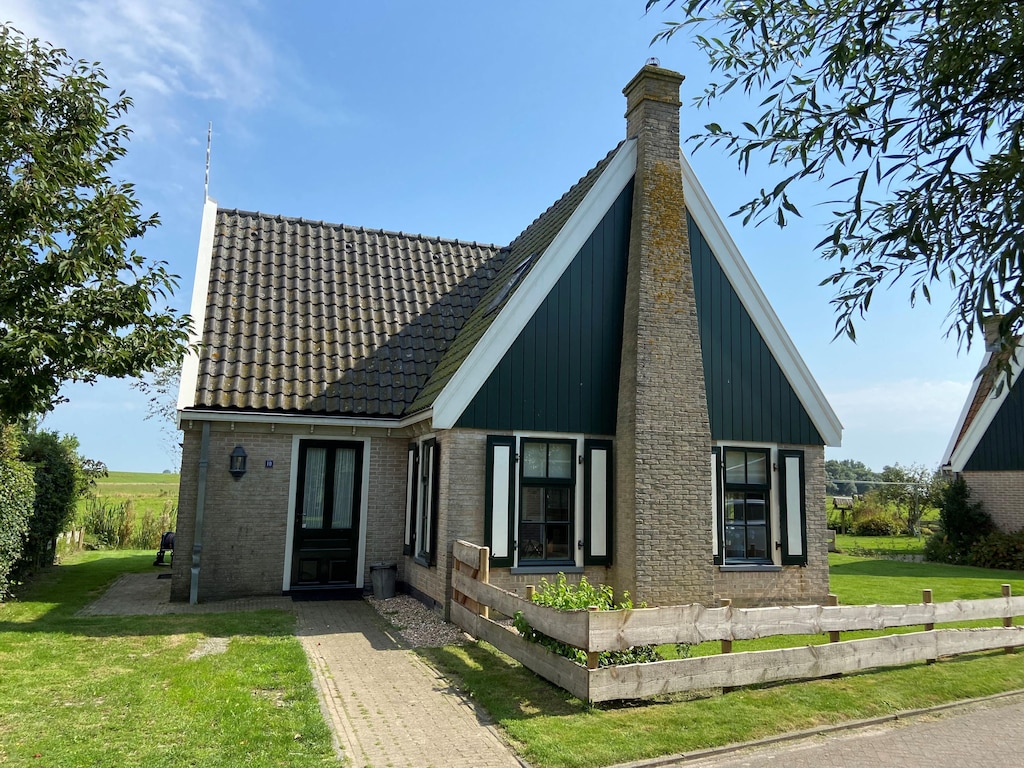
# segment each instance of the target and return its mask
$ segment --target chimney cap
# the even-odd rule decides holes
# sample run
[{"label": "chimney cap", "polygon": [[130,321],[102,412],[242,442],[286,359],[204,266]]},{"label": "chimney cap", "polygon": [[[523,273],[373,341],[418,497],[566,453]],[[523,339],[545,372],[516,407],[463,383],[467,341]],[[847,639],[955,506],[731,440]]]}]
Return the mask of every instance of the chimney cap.
[{"label": "chimney cap", "polygon": [[651,57],[646,61],[646,66],[660,67],[660,60],[656,57]]}]

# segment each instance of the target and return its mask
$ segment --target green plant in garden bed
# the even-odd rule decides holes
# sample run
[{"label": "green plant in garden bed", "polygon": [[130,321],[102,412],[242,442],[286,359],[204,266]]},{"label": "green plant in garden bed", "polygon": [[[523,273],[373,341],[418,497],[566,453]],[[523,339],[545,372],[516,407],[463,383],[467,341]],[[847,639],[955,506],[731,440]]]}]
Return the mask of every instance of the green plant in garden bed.
[{"label": "green plant in garden bed", "polygon": [[[615,605],[613,588],[605,585],[591,585],[584,575],[578,584],[568,583],[564,573],[559,573],[553,583],[542,577],[540,586],[534,594],[532,602],[562,611],[631,609],[634,605],[626,592],[621,603]],[[558,641],[538,631],[529,625],[520,611],[513,618],[513,625],[527,640],[537,643],[551,651],[581,664],[587,664],[587,655],[585,651]],[[600,666],[649,662],[664,659],[653,646],[636,646],[624,651],[609,651],[600,653]],[[636,607],[646,607],[642,604]]]},{"label": "green plant in garden bed", "polygon": [[[75,617],[75,612],[100,593],[113,578],[125,571],[152,571],[152,552],[86,552],[49,571],[14,601],[0,607],[0,764],[51,766],[107,765],[184,766],[336,766],[328,728],[321,715],[302,647],[293,635],[294,616],[277,610],[248,613],[127,617]],[[227,641],[223,652],[203,653],[213,638]]]}]

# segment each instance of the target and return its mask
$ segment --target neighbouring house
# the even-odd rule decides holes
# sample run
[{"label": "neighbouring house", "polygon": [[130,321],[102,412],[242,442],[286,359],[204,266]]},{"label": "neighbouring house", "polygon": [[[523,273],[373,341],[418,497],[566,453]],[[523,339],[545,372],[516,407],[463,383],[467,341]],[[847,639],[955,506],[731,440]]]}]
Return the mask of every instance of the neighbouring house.
[{"label": "neighbouring house", "polygon": [[1016,356],[1012,359],[1010,379],[996,368],[1012,352],[1002,347],[999,334],[999,318],[991,318],[983,328],[986,346],[981,365],[942,459],[942,467],[945,471],[962,476],[971,490],[971,501],[981,501],[999,528],[1008,532],[1024,529],[1024,402],[1024,387],[1020,380],[1021,367]]},{"label": "neighbouring house", "polygon": [[736,604],[817,602],[828,594],[824,445],[840,445],[841,425],[797,352],[679,149],[679,74],[649,64],[627,85],[627,138],[507,246],[493,246],[219,208],[209,200],[204,211],[193,303],[199,352],[184,361],[179,411],[184,446],[172,599],[210,600],[244,595],[349,590],[362,593],[375,563],[395,563],[402,588],[442,607],[450,596],[452,542],[460,538],[491,547],[491,581],[515,590],[561,572],[612,586],[652,605],[733,599]]}]

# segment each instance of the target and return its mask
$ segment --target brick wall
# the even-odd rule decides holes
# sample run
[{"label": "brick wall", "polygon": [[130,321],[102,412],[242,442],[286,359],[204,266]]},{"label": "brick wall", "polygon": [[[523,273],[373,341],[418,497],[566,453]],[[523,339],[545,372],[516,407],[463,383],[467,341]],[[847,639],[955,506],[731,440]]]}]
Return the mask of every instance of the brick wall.
[{"label": "brick wall", "polygon": [[[308,427],[276,426],[236,422],[233,432],[229,424],[213,423],[211,429],[203,529],[199,600],[207,601],[262,594],[280,594],[283,588],[290,501],[293,491],[290,487],[293,434],[312,439],[352,440],[351,429],[320,428],[311,436]],[[369,586],[369,565],[382,561],[398,563],[402,579],[405,493],[405,467],[407,438],[387,438],[381,431],[369,442],[370,484],[367,495],[367,514],[362,523],[365,530],[364,584]],[[201,435],[201,424],[196,420],[190,429],[186,420],[171,596],[176,601],[189,600]],[[228,474],[228,457],[235,445],[243,445],[248,455],[248,472],[237,481]],[[273,461],[272,469],[265,466],[267,460]]]},{"label": "brick wall", "polygon": [[980,501],[1001,530],[1014,532],[1024,528],[1024,472],[1016,471],[992,471],[990,472],[962,472],[963,477],[971,489],[971,501]]},{"label": "brick wall", "polygon": [[[211,429],[203,527],[199,599],[205,601],[252,595],[281,594],[288,520],[289,480],[291,465],[291,435],[270,432],[268,426],[249,431],[249,426],[238,424],[233,432],[228,425],[214,424]],[[193,429],[185,429],[175,553],[172,571],[172,600],[189,600],[190,573],[196,506],[201,425],[195,421]],[[228,472],[228,458],[235,445],[243,445],[248,455],[247,474],[236,481]],[[266,460],[274,460],[273,469],[264,468]]]},{"label": "brick wall", "polygon": [[637,137],[637,166],[627,282],[615,452],[617,519],[615,581],[651,605],[712,601],[713,579],[708,554],[711,550],[709,460],[711,442],[679,157],[679,89],[681,74],[648,65],[627,86],[627,137]]}]

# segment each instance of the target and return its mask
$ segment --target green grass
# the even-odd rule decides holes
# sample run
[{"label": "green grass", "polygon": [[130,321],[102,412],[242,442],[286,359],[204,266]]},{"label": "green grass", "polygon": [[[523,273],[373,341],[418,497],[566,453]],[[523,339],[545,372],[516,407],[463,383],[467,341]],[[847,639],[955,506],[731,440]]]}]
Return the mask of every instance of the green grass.
[{"label": "green grass", "polygon": [[[246,613],[133,617],[76,617],[74,612],[100,594],[113,578],[125,571],[152,571],[152,552],[108,551],[81,554],[52,569],[14,601],[0,606],[0,764],[44,766],[313,766],[336,765],[329,731],[321,715],[303,650],[293,634],[294,616],[277,610]],[[211,638],[227,640],[226,651],[193,658],[189,656]]]},{"label": "green grass", "polygon": [[[425,650],[420,653],[471,693],[490,713],[526,761],[537,768],[587,768],[715,747],[795,730],[877,716],[1024,688],[1024,665],[1020,656],[993,652],[942,660],[935,665],[917,664],[865,672],[832,679],[743,688],[724,695],[716,690],[625,704],[589,706],[541,679],[486,643]],[[921,602],[921,589],[933,588],[935,601],[1000,596],[1002,583],[1011,583],[1015,594],[1024,594],[1024,573],[870,559],[831,555],[831,587],[845,604]],[[781,636],[734,644],[734,651],[751,650],[828,642],[824,636]],[[706,643],[691,650],[697,654],[718,653],[718,643]],[[876,633],[843,633],[845,640]]]},{"label": "green grass", "polygon": [[873,556],[923,555],[926,537],[900,536],[856,536],[848,534],[836,534],[836,545],[840,552],[847,554],[854,554],[860,556]]}]

